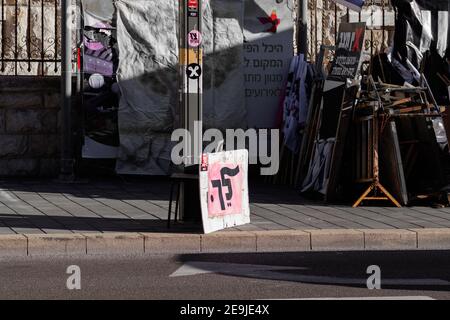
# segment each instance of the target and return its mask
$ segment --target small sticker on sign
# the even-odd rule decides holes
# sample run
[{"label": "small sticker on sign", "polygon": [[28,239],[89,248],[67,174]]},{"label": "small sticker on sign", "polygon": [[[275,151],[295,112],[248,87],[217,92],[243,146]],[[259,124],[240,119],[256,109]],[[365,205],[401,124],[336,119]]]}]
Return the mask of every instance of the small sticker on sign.
[{"label": "small sticker on sign", "polygon": [[203,154],[202,157],[201,167],[201,171],[204,172],[208,171],[208,156],[207,154]]},{"label": "small sticker on sign", "polygon": [[200,46],[202,42],[202,37],[201,33],[197,30],[193,30],[189,32],[188,37],[188,43],[190,47],[195,47],[195,48]]},{"label": "small sticker on sign", "polygon": [[198,11],[196,10],[189,10],[188,12],[188,16],[191,17],[198,17]]},{"label": "small sticker on sign", "polygon": [[202,70],[200,65],[195,63],[188,65],[186,71],[187,77],[190,79],[195,80],[199,79],[202,73]]}]

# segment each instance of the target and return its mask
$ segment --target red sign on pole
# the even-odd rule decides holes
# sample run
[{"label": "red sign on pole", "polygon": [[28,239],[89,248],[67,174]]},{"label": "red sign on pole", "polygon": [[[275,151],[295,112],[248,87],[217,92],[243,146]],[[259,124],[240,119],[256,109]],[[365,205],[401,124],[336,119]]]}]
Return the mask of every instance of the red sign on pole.
[{"label": "red sign on pole", "polygon": [[188,3],[188,8],[193,9],[198,9],[198,1],[196,0],[189,0]]},{"label": "red sign on pole", "polygon": [[198,9],[199,5],[198,4],[198,0],[188,0],[187,4],[188,10],[188,15],[191,17],[197,17],[198,15]]}]

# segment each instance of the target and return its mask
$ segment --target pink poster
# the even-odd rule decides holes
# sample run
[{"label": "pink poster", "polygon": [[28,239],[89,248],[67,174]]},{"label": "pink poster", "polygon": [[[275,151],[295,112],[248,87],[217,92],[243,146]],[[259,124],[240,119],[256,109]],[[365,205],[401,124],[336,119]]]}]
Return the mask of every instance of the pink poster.
[{"label": "pink poster", "polygon": [[219,217],[236,214],[242,214],[243,210],[242,203],[243,170],[241,166],[236,164],[228,164],[218,162],[220,163],[215,163],[210,166],[208,174],[208,215],[210,218]]}]

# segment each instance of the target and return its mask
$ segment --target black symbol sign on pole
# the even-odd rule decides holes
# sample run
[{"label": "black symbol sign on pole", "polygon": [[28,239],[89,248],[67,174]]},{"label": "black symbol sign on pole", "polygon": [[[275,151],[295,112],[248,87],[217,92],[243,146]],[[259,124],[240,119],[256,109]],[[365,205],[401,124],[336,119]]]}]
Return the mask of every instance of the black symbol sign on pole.
[{"label": "black symbol sign on pole", "polygon": [[195,80],[199,79],[202,73],[202,70],[200,65],[196,63],[194,63],[188,65],[186,71],[187,77],[190,79]]}]

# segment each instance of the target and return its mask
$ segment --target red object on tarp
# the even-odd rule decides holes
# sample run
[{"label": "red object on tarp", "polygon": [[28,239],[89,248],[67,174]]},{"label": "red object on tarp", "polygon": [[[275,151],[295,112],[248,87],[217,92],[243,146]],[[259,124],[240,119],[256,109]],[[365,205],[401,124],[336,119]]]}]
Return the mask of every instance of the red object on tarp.
[{"label": "red object on tarp", "polygon": [[276,33],[279,25],[280,25],[281,21],[278,17],[276,11],[274,10],[271,15],[270,17],[260,17],[258,18],[261,23],[264,24],[272,24],[272,26],[264,32]]}]

